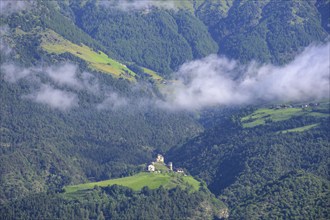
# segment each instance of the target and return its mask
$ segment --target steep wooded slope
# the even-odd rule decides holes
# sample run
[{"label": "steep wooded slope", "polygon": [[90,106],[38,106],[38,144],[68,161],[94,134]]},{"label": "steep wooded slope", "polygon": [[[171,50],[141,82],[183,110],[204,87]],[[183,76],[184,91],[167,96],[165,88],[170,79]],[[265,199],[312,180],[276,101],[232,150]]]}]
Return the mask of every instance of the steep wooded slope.
[{"label": "steep wooded slope", "polygon": [[[242,128],[239,113],[234,116],[230,114],[226,117],[220,112],[221,117],[208,124],[208,128],[199,136],[189,141],[181,147],[171,150],[167,156],[171,160],[180,166],[186,167],[193,174],[207,181],[208,187],[224,201],[228,204],[232,213],[231,218],[235,219],[240,218],[282,218],[295,216],[299,218],[304,218],[307,211],[309,218],[326,218],[329,214],[324,200],[329,192],[329,174],[327,170],[329,151],[329,105],[324,112],[328,117],[292,116],[287,120],[275,122],[271,122],[251,128]],[[280,131],[317,123],[319,123],[317,127],[312,127],[308,130],[295,130],[291,132],[284,133]],[[294,198],[299,198],[301,207],[298,209]],[[263,203],[262,210],[254,208]],[[290,192],[290,198],[285,199],[288,192]],[[310,186],[311,190],[301,190]],[[285,209],[285,212],[279,211]],[[316,198],[324,198],[319,200]]]},{"label": "steep wooded slope", "polygon": [[[177,164],[187,168],[192,174],[206,181],[211,190],[230,206],[233,219],[248,217],[265,218],[286,218],[293,217],[328,218],[326,203],[328,188],[327,160],[329,153],[329,118],[307,117],[296,117],[284,122],[268,123],[263,127],[242,128],[240,116],[232,115],[236,110],[232,109],[223,114],[209,114],[196,121],[196,114],[165,111],[148,104],[141,106],[135,101],[126,107],[117,109],[113,101],[120,97],[124,100],[149,100],[161,94],[145,80],[138,85],[91,70],[90,77],[100,83],[100,94],[60,85],[43,72],[50,65],[60,66],[67,62],[76,64],[81,78],[84,72],[89,70],[86,61],[71,53],[53,54],[42,49],[42,38],[35,33],[50,30],[76,45],[86,45],[95,52],[104,51],[108,57],[116,59],[139,71],[135,63],[158,71],[166,77],[186,61],[217,53],[246,62],[252,60],[282,64],[286,63],[299,51],[310,43],[323,41],[328,37],[329,1],[257,1],[229,0],[219,1],[211,0],[182,2],[178,11],[161,8],[131,12],[100,7],[93,1],[85,1],[81,4],[76,1],[41,1],[36,1],[35,7],[1,18],[0,23],[7,26],[7,37],[3,40],[12,48],[8,56],[1,50],[1,64],[13,63],[20,67],[33,68],[42,70],[15,83],[9,82],[4,69],[0,69],[1,124],[0,187],[1,203],[6,205],[7,215],[12,207],[19,207],[22,217],[39,218],[35,213],[25,213],[31,203],[41,205],[45,201],[51,201],[52,193],[60,191],[64,185],[130,175],[145,168],[137,165],[149,161],[155,152],[166,152],[171,148],[169,155]],[[185,192],[178,191],[182,194],[180,201],[173,202],[177,197],[170,192],[161,190],[170,205],[161,210],[156,207],[145,215],[135,201],[144,198],[144,192],[135,196],[125,189],[115,193],[115,198],[125,195],[119,203],[101,203],[107,206],[101,211],[112,210],[116,217],[127,217],[136,212],[142,217],[160,213],[164,218],[190,216],[200,209],[203,215],[209,208],[208,201],[202,208],[203,200],[198,195],[196,200]],[[32,102],[31,92],[40,90],[45,83],[51,88],[75,94],[79,101],[76,107],[67,112],[43,104]],[[50,217],[86,217],[89,211],[96,218],[103,215],[95,206],[102,207],[97,201],[89,205],[78,201],[68,204],[66,200],[60,200],[59,207],[71,210],[59,215],[50,203]],[[144,209],[160,191],[144,190],[150,197],[142,203]],[[95,107],[109,97],[110,105],[101,110]],[[188,201],[186,206],[194,209],[176,210],[181,201]],[[105,192],[97,190],[91,197],[102,197]],[[20,198],[37,192],[43,193],[22,200]],[[300,199],[305,210],[298,208],[296,197]],[[129,207],[126,216],[121,206]],[[171,216],[168,210],[178,211]],[[292,196],[285,198],[291,192]],[[266,205],[256,210],[262,204]]]},{"label": "steep wooded slope", "polygon": [[210,33],[219,46],[219,53],[238,60],[245,62],[252,60],[256,60],[260,62],[270,62],[279,64],[283,64],[291,60],[297,51],[313,42],[324,41],[328,35],[324,27],[326,22],[328,25],[329,13],[326,14],[324,8],[329,7],[329,4],[321,4],[320,8],[322,15],[319,12],[315,1],[297,1],[293,0],[287,1],[270,0],[264,1],[253,1],[236,0],[232,1],[222,1],[228,4],[214,3],[218,1],[206,1],[196,11],[197,16],[202,19],[209,28]]}]

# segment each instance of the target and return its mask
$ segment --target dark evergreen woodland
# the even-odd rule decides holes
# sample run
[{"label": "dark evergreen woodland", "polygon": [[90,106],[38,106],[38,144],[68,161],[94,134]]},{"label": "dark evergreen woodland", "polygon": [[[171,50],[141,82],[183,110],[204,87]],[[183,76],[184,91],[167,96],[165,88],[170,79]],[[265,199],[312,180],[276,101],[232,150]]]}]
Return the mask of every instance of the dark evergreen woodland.
[{"label": "dark evergreen woodland", "polygon": [[[284,65],[291,61],[303,48],[313,43],[326,42],[329,38],[330,0],[266,0],[262,1],[236,0],[196,0],[175,1],[175,10],[164,7],[151,7],[147,10],[121,10],[105,6],[94,0],[80,1],[67,0],[63,1],[35,0],[32,7],[9,14],[2,11],[0,15],[1,36],[0,89],[0,219],[211,219],[329,219],[329,145],[330,141],[329,100],[311,100],[322,102],[323,108],[313,108],[311,114],[296,116],[280,121],[267,120],[264,125],[246,128],[240,119],[265,106],[223,106],[195,111],[169,111],[158,106],[157,101],[165,99],[159,90],[167,81],[157,85],[149,80],[143,68],[149,68],[170,82],[171,74],[185,62],[215,54],[222,55],[236,60],[240,63],[256,62]],[[152,190],[146,187],[139,191],[121,186],[96,187],[75,198],[70,197],[62,191],[64,186],[130,176],[145,170],[145,166],[159,153],[165,154],[166,161],[171,161],[202,182],[201,190],[194,192],[177,187],[170,189],[160,188]],[[108,56],[120,62],[139,76],[137,83],[117,78],[91,68],[87,62],[68,52],[62,54],[48,53],[42,46],[41,32],[53,31],[67,40],[77,45],[85,45],[95,52],[103,51]],[[60,84],[44,73],[45,68],[52,66],[63,66],[67,62],[77,67],[77,77],[81,82],[86,72],[90,74],[90,85],[98,86],[97,92]],[[31,100],[31,92],[40,90],[43,84],[67,94],[73,94],[78,101],[73,108],[64,111]],[[8,64],[18,67],[14,74],[27,69],[34,72],[27,77],[10,82],[4,66]],[[98,107],[110,94],[113,99],[124,100],[125,105]],[[311,125],[316,125],[310,129],[295,131],[289,130]]]}]

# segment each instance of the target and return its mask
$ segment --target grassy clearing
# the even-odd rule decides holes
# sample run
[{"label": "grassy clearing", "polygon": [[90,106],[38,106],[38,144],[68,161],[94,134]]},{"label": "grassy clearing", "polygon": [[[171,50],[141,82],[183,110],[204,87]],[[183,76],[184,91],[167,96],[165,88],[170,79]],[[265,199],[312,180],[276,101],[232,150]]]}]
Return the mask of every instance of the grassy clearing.
[{"label": "grassy clearing", "polygon": [[156,162],[153,164],[155,167],[155,169],[156,171],[167,172],[169,171],[169,169],[164,163]]},{"label": "grassy clearing", "polygon": [[[196,191],[200,188],[200,184],[202,184],[191,176],[184,176],[182,177],[185,182],[189,185],[192,186],[194,191]],[[180,175],[182,174],[177,174]]]},{"label": "grassy clearing", "polygon": [[[87,46],[85,45],[78,45],[71,42],[65,39],[52,30],[48,30],[42,34],[42,42],[41,47],[46,51],[50,53],[61,54],[65,53],[69,53],[87,62],[90,68],[94,70],[99,71],[113,75],[116,78],[124,78],[135,82],[138,76],[131,70],[125,65],[117,61],[112,59],[105,54],[101,51],[95,51]],[[163,78],[153,71],[147,68],[143,68],[144,72],[152,79],[159,84],[163,81]]]},{"label": "grassy clearing", "polygon": [[292,129],[289,129],[277,132],[277,133],[281,133],[296,132],[301,132],[309,130],[318,126],[319,126],[319,123],[317,123],[309,125],[296,128]]},{"label": "grassy clearing", "polygon": [[145,67],[142,68],[144,72],[150,76],[155,82],[160,83],[164,80],[163,77],[159,76],[156,72],[151,70],[147,68],[143,68]]},{"label": "grassy clearing", "polygon": [[287,120],[294,116],[302,116],[323,117],[329,117],[329,114],[321,112],[317,112],[317,110],[324,109],[327,105],[328,107],[328,103],[324,103],[319,106],[314,108],[309,107],[307,108],[290,108],[276,109],[262,108],[257,110],[251,114],[242,118],[241,121],[243,125],[243,127],[248,128],[254,127],[260,125],[264,125],[268,121],[276,122],[279,121]]},{"label": "grassy clearing", "polygon": [[301,115],[301,114],[303,110],[299,108],[278,109],[271,109],[263,108],[257,110],[253,113],[252,114],[242,118],[241,121],[243,122],[243,126],[247,128],[265,124],[266,119],[267,120],[278,121],[287,120],[296,115]]},{"label": "grassy clearing", "polygon": [[110,58],[104,53],[100,51],[95,51],[88,47],[89,46],[75,44],[65,39],[53,31],[49,30],[42,34],[42,43],[41,45],[43,49],[50,53],[61,54],[67,52],[85,61],[89,64],[89,67],[95,70],[110,74],[117,78],[123,78],[127,79],[131,81],[135,81],[136,74],[124,65]]},{"label": "grassy clearing", "polygon": [[83,193],[87,190],[92,189],[96,186],[104,187],[115,184],[125,186],[130,188],[134,190],[141,190],[144,186],[148,186],[150,189],[154,189],[158,188],[162,186],[168,189],[173,188],[177,186],[184,188],[188,187],[190,185],[195,192],[199,189],[200,183],[191,176],[183,176],[182,174],[170,173],[149,173],[143,172],[133,176],[97,182],[88,183],[64,187],[65,193],[70,194]]}]

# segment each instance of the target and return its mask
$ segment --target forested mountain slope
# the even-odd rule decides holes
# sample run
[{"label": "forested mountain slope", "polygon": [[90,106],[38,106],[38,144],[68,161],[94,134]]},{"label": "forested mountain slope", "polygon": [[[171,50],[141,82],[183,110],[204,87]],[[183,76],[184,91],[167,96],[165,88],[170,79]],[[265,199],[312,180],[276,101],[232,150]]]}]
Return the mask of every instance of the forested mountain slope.
[{"label": "forested mountain slope", "polygon": [[[232,1],[222,1],[228,4],[219,4],[218,1],[206,1],[196,11],[197,16],[201,18],[208,27],[213,39],[219,44],[219,54],[223,54],[232,58],[238,59],[244,62],[253,60],[283,64],[289,61],[293,56],[295,52],[315,41],[322,41],[328,36],[323,24],[328,23],[325,18],[329,17],[329,12],[323,11],[321,16],[316,6],[317,1],[279,1],[275,0],[259,1],[255,1],[234,0]],[[329,2],[327,7],[323,3],[323,8],[329,7]]]},{"label": "forested mountain slope", "polygon": [[[242,127],[241,117],[249,112],[242,112],[235,116],[229,115],[209,124],[203,134],[191,140],[180,147],[172,149],[168,155],[170,159],[182,166],[188,168],[192,175],[196,175],[206,181],[211,191],[220,196],[229,206],[232,212],[231,218],[283,218],[295,216],[299,218],[303,217],[326,219],[329,215],[325,204],[326,198],[329,194],[329,175],[328,171],[329,143],[329,102],[323,116],[294,116],[278,122],[268,122],[264,125],[247,128]],[[317,123],[317,127],[306,130],[295,130],[291,132],[284,132],[289,129],[298,128]],[[295,202],[295,198],[299,198],[299,205]],[[286,197],[289,190],[290,198]],[[223,113],[216,113],[215,116]]]},{"label": "forested mountain slope", "polygon": [[[260,102],[252,106],[218,106],[208,109],[177,109],[167,103],[167,95],[174,92],[173,87],[178,79],[173,76],[182,64],[214,54],[227,57],[223,58],[230,68],[238,63],[272,64],[285,66],[306,46],[328,41],[329,35],[329,0],[302,1],[298,0],[279,1],[275,0],[256,1],[240,0],[133,1],[76,1],[72,0],[58,1],[34,0],[36,1],[1,1],[0,26],[0,100],[0,206],[1,218],[27,219],[48,218],[109,219],[139,218],[146,219],[156,215],[161,219],[199,218],[204,219],[228,218],[228,210],[222,202],[229,206],[229,219],[297,218],[328,219],[329,177],[329,97],[319,100],[308,100],[309,108],[295,106],[292,111],[286,109],[274,110],[268,106],[258,110]],[[84,198],[70,200],[61,194],[64,186],[134,175],[143,170],[157,153],[162,153],[177,166],[184,169],[202,182],[200,190],[192,193],[179,187],[151,190],[147,188],[135,192],[127,188],[115,186],[94,189]],[[240,68],[232,78],[239,78]],[[190,92],[197,94],[202,92],[198,89]],[[278,103],[286,107],[288,103]]]},{"label": "forested mountain slope", "polygon": [[[22,196],[22,192],[39,191],[50,189],[59,190],[63,185],[72,181],[77,183],[83,179],[90,178],[100,180],[116,176],[126,175],[135,170],[135,166],[150,160],[154,151],[165,151],[170,147],[183,140],[198,133],[201,129],[189,114],[175,114],[152,108],[138,108],[130,109],[132,105],[113,106],[111,97],[104,102],[104,109],[95,107],[103,103],[95,103],[99,98],[87,91],[81,91],[76,95],[80,98],[78,106],[68,112],[52,108],[32,102],[27,97],[35,85],[22,81],[17,84],[7,83],[1,73],[1,98],[2,102],[1,109],[1,163],[2,199],[11,198],[16,194]],[[130,91],[126,82],[116,86],[128,89],[127,96],[131,93],[137,95],[135,91]],[[116,85],[104,76],[99,77],[106,84]],[[32,183],[26,180],[31,178],[35,180]]]},{"label": "forested mountain slope", "polygon": [[[207,1],[184,1],[180,4],[176,2],[179,11],[166,12],[157,10],[147,11],[131,11],[127,13],[123,11],[112,11],[111,8],[103,7],[90,3],[85,4],[84,7],[74,7],[73,11],[77,14],[76,24],[93,37],[106,45],[108,49],[126,60],[135,62],[161,72],[168,72],[175,69],[186,60],[195,59],[215,52],[245,62],[253,60],[283,64],[292,59],[295,53],[312,42],[324,40],[327,36],[327,28],[329,13],[324,11],[330,4],[317,1],[280,1],[275,0],[263,1],[244,1],[240,0],[220,1],[205,0]],[[209,33],[205,31],[207,26]],[[218,47],[214,46],[217,41]],[[120,23],[125,25],[116,25]]]},{"label": "forested mountain slope", "polygon": [[163,73],[169,73],[188,60],[200,58],[209,54],[217,52],[217,46],[211,37],[203,23],[190,13],[183,11],[174,12],[155,9],[149,12],[134,11],[128,12],[115,10],[92,3],[87,3],[83,8],[74,8],[74,11],[77,16],[76,23],[80,28],[107,47],[107,49],[115,54],[121,59],[128,61],[132,61],[137,63]]}]

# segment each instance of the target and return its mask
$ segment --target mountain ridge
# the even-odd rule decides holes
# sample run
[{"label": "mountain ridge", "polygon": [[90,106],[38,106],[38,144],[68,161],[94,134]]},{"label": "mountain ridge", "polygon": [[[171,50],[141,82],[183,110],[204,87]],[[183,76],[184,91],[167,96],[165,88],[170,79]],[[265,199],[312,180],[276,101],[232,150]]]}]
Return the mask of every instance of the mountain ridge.
[{"label": "mountain ridge", "polygon": [[[293,217],[328,218],[326,200],[329,190],[328,162],[329,148],[329,100],[308,100],[308,104],[321,102],[320,106],[286,108],[289,104],[277,101],[279,109],[256,105],[223,105],[207,108],[174,109],[163,105],[168,97],[159,90],[166,87],[171,95],[176,84],[171,81],[181,76],[183,85],[190,83],[188,75],[174,75],[193,63],[188,73],[211,77],[212,75],[196,73],[205,65],[203,71],[217,72],[235,65],[238,70],[247,63],[268,66],[274,63],[274,71],[288,63],[307,45],[329,41],[329,0],[301,1],[291,0],[280,3],[276,0],[258,1],[236,0],[191,0],[176,2],[178,6],[148,1],[146,5],[137,5],[135,0],[128,8],[98,5],[98,1],[50,1],[38,0],[28,7],[29,2],[0,14],[1,31],[0,90],[2,104],[0,108],[0,199],[2,218],[52,218],[111,219],[158,216],[171,219],[197,216],[204,219],[288,218]],[[186,167],[193,176],[206,182],[193,194],[179,187],[150,189],[146,187],[137,192],[122,186],[96,187],[80,198],[68,201],[59,194],[65,186],[130,176],[140,173],[144,168],[138,165],[151,160],[158,153],[164,154],[179,166]],[[202,80],[206,84],[187,88],[193,95],[201,93],[203,88],[214,85]],[[214,81],[223,87],[226,77]],[[239,79],[240,70],[228,78]],[[214,53],[218,55],[199,62],[203,58]],[[217,64],[226,61],[225,67]],[[322,86],[313,84],[316,90]],[[216,90],[207,97],[217,94]]]}]

